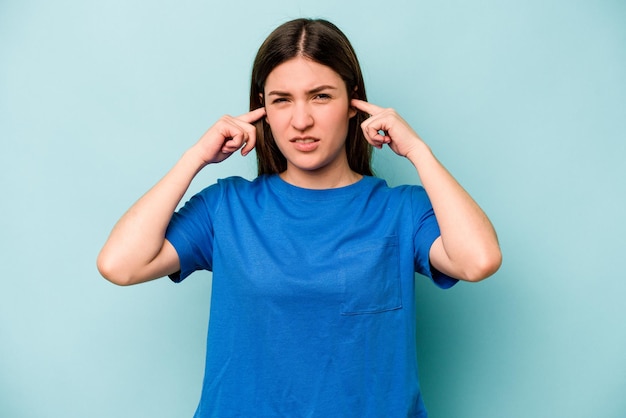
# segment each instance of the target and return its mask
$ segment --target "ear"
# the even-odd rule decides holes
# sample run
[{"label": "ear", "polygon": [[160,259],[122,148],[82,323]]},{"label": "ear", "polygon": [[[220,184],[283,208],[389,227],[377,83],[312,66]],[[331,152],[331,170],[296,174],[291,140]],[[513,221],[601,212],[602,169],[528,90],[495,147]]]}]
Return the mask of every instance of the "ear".
[{"label": "ear", "polygon": [[[355,107],[351,106],[349,101],[349,118],[353,118],[358,112],[358,111]],[[352,92],[350,100],[351,102],[351,99],[358,98],[356,93],[358,89],[358,86],[355,86]]]},{"label": "ear", "polygon": [[348,112],[349,118],[350,119],[356,116],[357,112],[358,112],[356,108],[352,106],[349,106]]},{"label": "ear", "polygon": [[[261,106],[265,106],[264,100],[264,96],[263,93],[259,93],[259,102]],[[263,117],[263,121],[269,125],[268,120],[267,114]]]}]

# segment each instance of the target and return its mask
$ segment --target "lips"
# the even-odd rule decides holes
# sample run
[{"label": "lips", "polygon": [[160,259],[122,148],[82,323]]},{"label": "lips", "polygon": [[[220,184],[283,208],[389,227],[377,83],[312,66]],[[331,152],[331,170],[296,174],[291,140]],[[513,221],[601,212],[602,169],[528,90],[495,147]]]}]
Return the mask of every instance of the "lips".
[{"label": "lips", "polygon": [[294,143],[294,148],[299,151],[304,152],[310,152],[314,150],[318,147],[319,143],[319,139],[312,137],[306,136],[308,137],[295,137],[289,140],[293,145]]}]

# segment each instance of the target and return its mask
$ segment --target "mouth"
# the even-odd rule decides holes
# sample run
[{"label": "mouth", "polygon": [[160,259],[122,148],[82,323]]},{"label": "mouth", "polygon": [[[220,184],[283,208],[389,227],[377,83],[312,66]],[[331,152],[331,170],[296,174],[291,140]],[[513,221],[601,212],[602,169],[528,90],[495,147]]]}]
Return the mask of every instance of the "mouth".
[{"label": "mouth", "polygon": [[319,141],[318,139],[311,137],[296,137],[291,139],[290,138],[290,142],[295,143],[307,144],[312,143]]},{"label": "mouth", "polygon": [[318,148],[319,142],[320,140],[316,138],[308,136],[303,137],[295,137],[290,140],[296,150],[301,152],[308,153],[314,151]]}]

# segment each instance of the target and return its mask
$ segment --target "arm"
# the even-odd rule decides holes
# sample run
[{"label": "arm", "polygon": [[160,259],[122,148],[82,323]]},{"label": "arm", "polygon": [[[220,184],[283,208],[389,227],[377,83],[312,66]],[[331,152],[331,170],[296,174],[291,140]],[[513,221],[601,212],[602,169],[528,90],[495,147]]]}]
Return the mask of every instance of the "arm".
[{"label": "arm", "polygon": [[[380,148],[387,143],[396,154],[406,157],[415,166],[424,187],[431,201],[442,235],[434,241],[430,251],[431,264],[438,270],[450,276],[467,281],[479,281],[495,273],[501,264],[502,257],[495,231],[490,221],[477,204],[435,157],[430,149],[404,120],[393,109],[384,109],[363,101],[353,100],[352,105],[358,109],[373,115],[361,125],[366,138],[373,146]],[[386,135],[381,135],[378,131],[383,131]]]},{"label": "arm", "polygon": [[130,208],[116,224],[98,256],[97,266],[101,274],[110,281],[119,285],[131,285],[155,279],[178,271],[180,267],[178,256],[174,248],[165,238],[165,233],[170,220],[176,208],[196,174],[206,165],[222,161],[241,148],[243,155],[247,155],[255,146],[256,131],[252,123],[266,115],[263,107],[236,118],[225,116],[207,131],[193,147],[189,149],[168,173]]}]

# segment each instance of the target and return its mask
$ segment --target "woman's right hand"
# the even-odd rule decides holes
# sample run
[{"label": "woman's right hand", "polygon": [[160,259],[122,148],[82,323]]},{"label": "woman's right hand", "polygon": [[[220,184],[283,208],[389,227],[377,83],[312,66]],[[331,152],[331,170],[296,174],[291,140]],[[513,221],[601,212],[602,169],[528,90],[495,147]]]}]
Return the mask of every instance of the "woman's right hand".
[{"label": "woman's right hand", "polygon": [[217,163],[223,161],[236,151],[241,148],[242,155],[246,156],[255,147],[256,141],[256,127],[252,124],[265,116],[265,108],[262,107],[237,117],[226,115],[221,118],[210,128],[206,131],[192,149],[205,164]]},{"label": "woman's right hand", "polygon": [[97,265],[99,270],[105,278],[119,285],[127,285],[139,283],[173,273],[181,266],[175,248],[165,238],[166,229],[173,214],[191,182],[200,169],[207,164],[221,162],[242,147],[242,155],[248,154],[256,145],[256,127],[252,124],[265,116],[265,108],[260,108],[237,117],[224,116],[213,125],[200,139],[196,144],[183,154],[174,167],[152,188],[137,201],[118,221],[98,256]]}]

